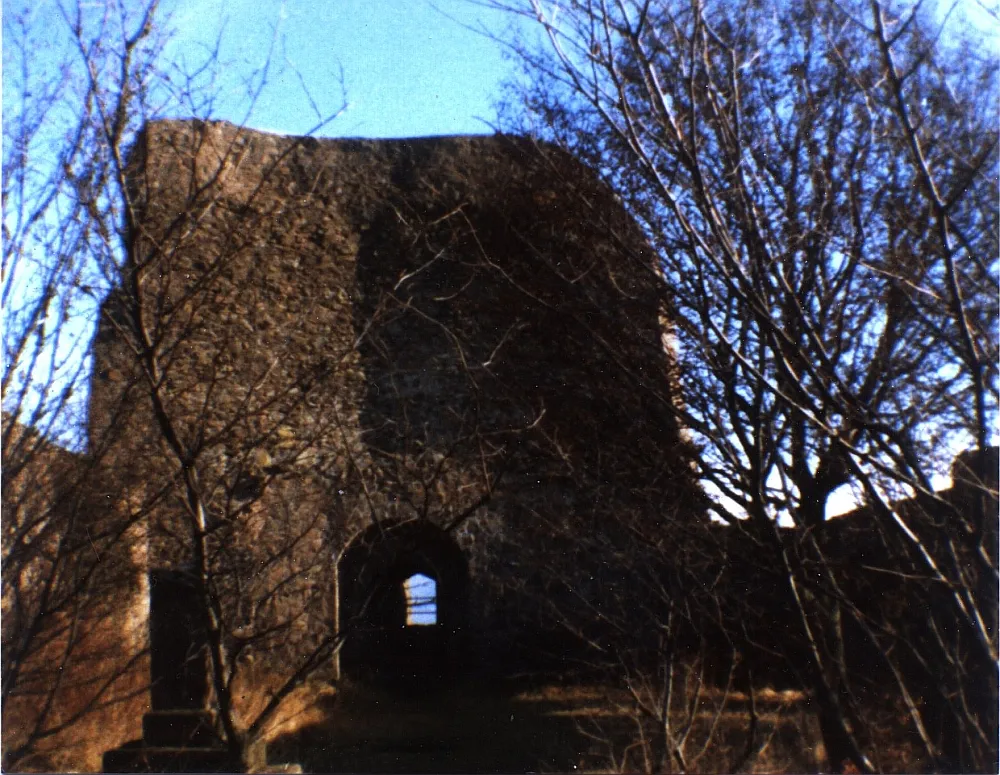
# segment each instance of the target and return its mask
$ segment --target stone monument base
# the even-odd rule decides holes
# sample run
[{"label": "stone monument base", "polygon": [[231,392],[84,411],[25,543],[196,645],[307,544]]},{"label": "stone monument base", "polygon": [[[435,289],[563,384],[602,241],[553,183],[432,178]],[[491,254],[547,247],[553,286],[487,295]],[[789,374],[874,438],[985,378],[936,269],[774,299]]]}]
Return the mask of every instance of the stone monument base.
[{"label": "stone monument base", "polygon": [[[243,769],[239,760],[235,760],[214,731],[211,713],[203,710],[157,710],[143,715],[143,738],[105,753],[103,759],[103,772],[236,772]],[[260,769],[266,762],[260,761]],[[259,769],[252,764],[250,769]]]},{"label": "stone monument base", "polygon": [[226,749],[165,747],[157,748],[145,747],[140,740],[136,744],[130,743],[105,753],[103,760],[103,771],[109,773],[143,772],[156,773],[188,772],[193,773],[220,773],[235,772],[241,769],[238,762],[234,762]]},{"label": "stone monument base", "polygon": [[298,765],[279,765],[269,768],[266,759],[266,742],[260,741],[242,756],[232,754],[216,732],[213,714],[204,708],[209,694],[204,630],[195,614],[202,604],[190,581],[190,574],[172,569],[158,569],[149,572],[150,604],[150,632],[151,710],[142,719],[142,738],[106,752],[103,757],[103,771],[111,773],[132,772],[285,772],[302,772]]},{"label": "stone monument base", "polygon": [[301,766],[294,763],[268,765],[266,759],[266,745],[262,742],[251,750],[248,762],[244,764],[232,756],[216,734],[210,711],[178,710],[161,710],[145,714],[143,718],[143,738],[106,752],[103,758],[103,771],[107,773],[178,773],[233,773],[245,771],[253,773],[277,773],[281,775],[292,775],[303,772]]}]

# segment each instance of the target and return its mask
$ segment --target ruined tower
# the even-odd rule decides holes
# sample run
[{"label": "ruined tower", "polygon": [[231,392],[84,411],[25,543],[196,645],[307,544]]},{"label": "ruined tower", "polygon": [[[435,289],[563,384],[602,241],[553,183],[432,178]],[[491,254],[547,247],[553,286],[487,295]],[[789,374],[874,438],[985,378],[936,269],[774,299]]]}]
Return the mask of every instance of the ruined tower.
[{"label": "ruined tower", "polygon": [[602,587],[615,584],[614,564],[574,554],[573,535],[603,530],[611,544],[632,520],[700,520],[687,448],[676,418],[676,384],[662,320],[662,284],[639,229],[594,175],[562,151],[508,136],[369,141],[277,137],[218,123],[164,121],[148,125],[131,158],[132,248],[121,286],[105,303],[97,336],[90,422],[95,438],[111,424],[124,430],[111,457],[122,503],[149,508],[147,564],[163,568],[189,562],[192,509],[183,492],[197,477],[230,629],[238,634],[286,621],[268,659],[303,649],[337,624],[353,629],[343,653],[345,669],[358,675],[446,672],[487,659],[523,659],[543,631],[559,629],[548,604],[567,594],[600,604]]}]

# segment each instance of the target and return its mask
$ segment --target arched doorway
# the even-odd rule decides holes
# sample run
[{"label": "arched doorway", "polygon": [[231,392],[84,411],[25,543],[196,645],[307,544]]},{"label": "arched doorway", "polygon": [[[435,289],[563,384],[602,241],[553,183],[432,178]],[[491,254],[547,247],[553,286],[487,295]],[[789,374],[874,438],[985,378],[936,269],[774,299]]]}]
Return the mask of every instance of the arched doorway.
[{"label": "arched doorway", "polygon": [[402,686],[413,685],[424,691],[459,674],[467,664],[465,636],[468,629],[468,565],[465,556],[450,535],[424,519],[372,525],[350,543],[339,562],[340,622],[347,636],[341,654],[341,670],[352,679]]}]

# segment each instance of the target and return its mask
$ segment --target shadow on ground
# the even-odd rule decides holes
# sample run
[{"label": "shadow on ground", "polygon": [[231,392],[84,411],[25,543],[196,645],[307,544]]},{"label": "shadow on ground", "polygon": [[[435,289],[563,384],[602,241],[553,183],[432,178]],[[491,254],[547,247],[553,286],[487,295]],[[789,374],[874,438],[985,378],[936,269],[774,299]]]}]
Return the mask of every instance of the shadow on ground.
[{"label": "shadow on ground", "polygon": [[[309,722],[272,740],[267,750],[270,764],[296,762],[307,772],[406,773],[594,772],[643,769],[645,734],[637,726],[639,718],[628,691],[598,684],[576,685],[564,682],[513,681],[500,684],[472,679],[435,691],[413,689],[403,693],[346,685],[335,695],[327,693],[309,706]],[[699,695],[697,712],[684,734],[683,752],[691,771],[768,773],[820,771],[825,757],[809,699],[798,691],[759,690],[751,707],[747,695],[708,686]],[[889,770],[910,771],[887,760]]]},{"label": "shadow on ground", "polygon": [[298,762],[306,772],[466,773],[573,771],[582,766],[589,743],[570,716],[559,713],[574,703],[568,698],[565,703],[537,700],[513,687],[469,683],[434,692],[410,692],[405,694],[345,688],[325,707],[323,720],[274,739],[267,749],[270,762]]}]

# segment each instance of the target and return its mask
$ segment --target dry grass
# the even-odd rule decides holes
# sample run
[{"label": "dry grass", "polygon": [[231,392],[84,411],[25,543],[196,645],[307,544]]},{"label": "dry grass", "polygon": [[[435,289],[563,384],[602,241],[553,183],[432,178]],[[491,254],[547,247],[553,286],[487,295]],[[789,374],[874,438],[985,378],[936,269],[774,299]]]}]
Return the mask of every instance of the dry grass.
[{"label": "dry grass", "polygon": [[[301,687],[287,698],[265,731],[271,762],[300,762],[306,771],[431,772],[559,771],[601,773],[643,770],[643,740],[650,737],[649,723],[638,715],[627,691],[600,685],[539,685],[529,689],[471,682],[415,697],[345,684],[338,693],[328,684],[317,681]],[[824,753],[808,697],[801,692],[764,689],[755,695],[759,725],[752,754],[741,769],[751,773],[816,772],[824,767]],[[93,712],[71,728],[44,741],[36,756],[19,765],[19,769],[99,771],[103,752],[139,735],[139,721],[145,709],[145,663],[123,677],[116,692],[140,691],[139,697]],[[748,742],[748,696],[709,688],[688,735],[686,750],[689,771],[728,772],[742,757]],[[922,768],[913,746],[907,744],[902,717],[892,715],[889,702],[873,729],[879,767],[885,771],[916,771]],[[260,671],[248,676],[238,695],[244,717],[260,711],[270,680]],[[22,704],[4,718],[4,743],[15,739],[28,705]],[[66,693],[66,709],[84,700]]]},{"label": "dry grass", "polygon": [[[547,771],[604,773],[643,770],[642,737],[649,732],[637,715],[626,691],[597,685],[546,685],[508,691],[494,685],[467,684],[417,698],[348,686],[336,697],[320,692],[322,708],[303,698],[298,709],[272,738],[271,761],[299,761],[307,771],[401,772],[446,772]],[[740,771],[754,773],[819,772],[825,767],[825,754],[810,699],[800,691],[764,689],[755,696],[759,724],[750,757]],[[690,731],[686,748],[689,772],[728,772],[744,755],[748,740],[748,696],[731,691],[719,713],[723,691],[706,690],[706,700]],[[922,770],[920,759],[908,738],[903,720],[897,716],[876,730],[879,768],[890,773]]]},{"label": "dry grass", "polygon": [[[285,726],[272,738],[271,761],[300,761],[307,771],[406,772],[445,772],[550,771],[593,772],[634,771],[642,768],[637,721],[624,691],[596,685],[546,685],[508,693],[498,687],[470,684],[420,697],[406,697],[348,686],[332,704],[327,697],[322,720]],[[756,773],[817,771],[822,763],[823,751],[806,699],[801,693],[766,692],[758,698],[759,730],[754,755],[744,770]],[[734,693],[729,698],[732,708],[720,714],[699,713],[689,739],[706,743],[703,753],[688,765],[697,772],[728,771],[747,745],[746,697]],[[315,707],[296,716],[301,719],[314,718]]]},{"label": "dry grass", "polygon": [[[577,765],[578,770],[594,772],[640,771],[652,767],[648,758],[658,727],[639,713],[631,696],[625,690],[595,686],[549,686],[520,695],[523,700],[550,704],[549,714],[572,719],[589,746]],[[758,718],[758,729],[750,756],[743,766],[744,771],[756,773],[818,771],[824,756],[817,727],[808,708],[807,698],[801,691],[764,689],[755,696]],[[728,772],[746,756],[749,731],[749,698],[742,693],[712,688],[704,690],[699,710],[685,737],[685,757],[688,770],[700,772]],[[671,715],[675,728],[683,722],[680,713]]]}]

